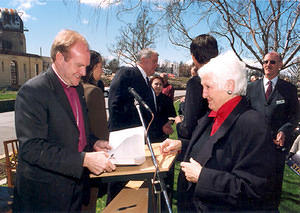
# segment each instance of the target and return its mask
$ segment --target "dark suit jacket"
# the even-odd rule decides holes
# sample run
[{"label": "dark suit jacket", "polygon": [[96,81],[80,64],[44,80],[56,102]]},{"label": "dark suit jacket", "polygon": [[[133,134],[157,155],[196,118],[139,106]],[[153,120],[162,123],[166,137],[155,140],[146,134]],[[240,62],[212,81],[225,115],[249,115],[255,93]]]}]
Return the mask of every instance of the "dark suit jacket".
[{"label": "dark suit jacket", "polygon": [[264,87],[263,82],[263,78],[248,85],[247,92],[247,98],[252,108],[253,108],[263,114],[268,124],[271,128],[273,138],[277,138],[276,137],[278,131],[283,131],[287,138],[285,145],[289,151],[292,142],[291,139],[292,133],[296,126],[299,118],[299,105],[297,95],[297,90],[295,86],[279,78],[275,87],[270,96],[268,101],[266,101]]},{"label": "dark suit jacket", "polygon": [[153,142],[161,142],[167,138],[168,138],[168,135],[164,134],[163,130],[162,129],[163,125],[167,123],[169,121],[168,117],[174,117],[176,116],[176,112],[173,103],[172,99],[164,94],[160,93],[156,98],[157,106],[157,112],[153,122],[150,127],[149,133],[150,141]]},{"label": "dark suit jacket", "polygon": [[[15,111],[15,120],[17,137],[20,143],[14,202],[15,208],[24,211],[66,211],[77,210],[81,208],[82,197],[84,196],[83,191],[88,175],[83,166],[84,153],[78,153],[78,145],[79,131],[70,105],[62,87],[54,71],[50,68],[48,71],[26,82],[20,89],[16,100]],[[85,122],[87,142],[86,151],[91,150],[95,140],[91,141],[88,137],[87,113],[86,106],[83,96],[83,90],[82,86],[76,87],[79,97]]]},{"label": "dark suit jacket", "polygon": [[204,115],[205,115],[208,110],[208,107],[207,100],[202,97],[203,87],[202,88],[200,77],[196,76],[193,76],[187,83],[185,100],[184,111],[184,118],[182,122],[177,124],[177,129],[178,137],[181,139],[190,139],[192,135],[192,133],[195,128],[197,124],[198,119],[199,119]]},{"label": "dark suit jacket", "polygon": [[[179,173],[178,188],[179,195],[178,202],[178,207],[182,212],[189,211],[226,211],[230,212],[235,211],[247,211],[267,209],[273,207],[268,196],[271,192],[272,188],[270,184],[269,179],[274,173],[273,149],[271,149],[271,137],[266,124],[259,114],[255,111],[248,108],[246,100],[242,99],[213,136],[209,136],[213,120],[205,115],[200,119],[189,143],[183,143],[183,149],[185,153],[184,161],[189,161],[190,157],[191,151],[196,151],[197,156],[193,158],[203,166],[197,183],[193,184],[187,181],[183,173]],[[208,134],[207,138],[200,140],[201,135]],[[201,145],[198,150],[193,150],[196,144]]]},{"label": "dark suit jacket", "polygon": [[[133,96],[129,93],[128,88],[130,87],[134,88],[144,101],[151,109],[154,114],[155,112],[154,98],[150,87],[146,83],[142,75],[137,67],[122,67],[116,74],[114,78],[111,83],[110,88],[108,101],[109,111],[109,131],[114,131],[133,127],[142,126],[138,113],[134,104],[134,100]],[[151,114],[142,107],[140,107],[142,112],[143,117],[147,126],[151,119]]]},{"label": "dark suit jacket", "polygon": [[98,138],[102,140],[108,140],[109,136],[107,118],[105,106],[105,102],[104,95],[101,89],[98,87],[94,85],[88,83],[84,83],[83,85],[84,91],[84,95],[86,100],[88,111],[88,113],[90,132]]}]

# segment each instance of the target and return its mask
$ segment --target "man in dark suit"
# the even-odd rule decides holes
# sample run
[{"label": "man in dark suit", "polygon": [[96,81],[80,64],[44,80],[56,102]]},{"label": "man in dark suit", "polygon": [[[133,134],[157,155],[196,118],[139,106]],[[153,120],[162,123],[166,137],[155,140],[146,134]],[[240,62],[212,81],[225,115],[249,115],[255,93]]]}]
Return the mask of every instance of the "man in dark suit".
[{"label": "man in dark suit", "polygon": [[[137,67],[121,67],[115,76],[111,83],[108,101],[109,111],[109,132],[113,131],[140,126],[142,125],[141,121],[134,103],[134,97],[129,93],[128,88],[134,88],[144,101],[148,105],[155,116],[157,115],[156,110],[156,101],[154,92],[151,87],[148,77],[154,74],[158,63],[158,53],[151,49],[147,48],[139,51],[137,58]],[[121,187],[125,183],[110,183],[108,190],[108,202],[120,191]],[[152,116],[147,110],[140,106],[141,112],[146,126],[146,128],[151,120]],[[148,131],[150,142],[155,136],[156,123],[152,123]],[[163,131],[169,130],[172,131],[172,128],[169,122],[163,126]],[[169,134],[169,132],[165,132],[165,134]]]},{"label": "man in dark suit", "polygon": [[183,121],[178,115],[175,120],[177,129],[178,137],[182,139],[190,139],[193,131],[197,124],[198,119],[200,119],[208,110],[207,100],[202,97],[203,88],[201,84],[201,80],[196,71],[205,64],[212,58],[218,56],[218,47],[216,39],[210,35],[206,34],[202,34],[194,38],[190,46],[190,50],[195,67],[192,67],[192,69],[196,69],[193,74],[191,79],[187,82],[186,91],[184,110],[184,117]]},{"label": "man in dark suit", "polygon": [[285,159],[286,155],[292,144],[292,133],[296,126],[299,118],[299,105],[297,97],[297,90],[295,86],[290,83],[279,78],[278,76],[283,63],[280,55],[276,52],[271,52],[265,55],[263,67],[264,69],[264,75],[263,79],[258,80],[248,85],[247,92],[247,98],[251,106],[262,114],[265,118],[271,130],[275,149],[276,149],[276,162],[274,162],[277,166],[277,173],[276,178],[279,185],[276,192],[278,197],[278,204],[279,204]]},{"label": "man in dark suit", "polygon": [[[153,50],[147,48],[140,51],[138,55],[138,61],[136,67],[122,67],[116,74],[110,85],[110,89],[108,101],[109,111],[109,130],[114,131],[134,127],[140,126],[142,125],[137,111],[134,104],[134,99],[132,95],[128,92],[128,88],[133,87],[144,101],[150,108],[156,116],[156,105],[155,96],[154,92],[148,82],[149,81],[148,77],[154,74],[158,61],[158,53]],[[141,110],[146,126],[148,125],[151,119],[151,114],[142,107],[141,106]],[[151,125],[149,131],[149,136],[151,141],[152,135],[153,125]],[[167,124],[168,128],[162,128],[167,129],[172,128],[168,122]]]},{"label": "man in dark suit", "polygon": [[[77,32],[69,30],[63,30],[56,36],[51,49],[52,67],[46,72],[26,82],[19,91],[16,101],[15,110],[15,116],[16,132],[20,145],[13,207],[15,212],[80,212],[83,202],[87,202],[89,191],[87,187],[89,170],[95,174],[99,174],[104,171],[111,171],[116,168],[108,159],[108,154],[100,150],[109,148],[108,144],[98,141],[96,137],[89,136],[87,121],[87,110],[83,94],[83,89],[80,83],[81,77],[85,75],[85,70],[90,60],[90,55],[87,41]],[[88,152],[94,150],[98,152]]]}]

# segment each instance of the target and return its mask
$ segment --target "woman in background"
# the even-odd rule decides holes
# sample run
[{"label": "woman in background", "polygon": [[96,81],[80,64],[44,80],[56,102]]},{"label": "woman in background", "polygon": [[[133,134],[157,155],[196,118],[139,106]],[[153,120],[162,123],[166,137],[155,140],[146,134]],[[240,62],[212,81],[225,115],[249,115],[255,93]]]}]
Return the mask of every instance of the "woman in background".
[{"label": "woman in background", "polygon": [[152,87],[155,93],[156,97],[156,104],[157,108],[154,119],[153,124],[149,127],[151,128],[155,128],[155,131],[150,131],[153,133],[149,136],[151,141],[152,142],[161,142],[166,139],[169,135],[173,133],[172,125],[172,121],[169,121],[168,117],[174,117],[176,116],[176,112],[173,103],[172,99],[162,93],[163,83],[163,79],[159,76],[155,76],[150,79],[150,84]]},{"label": "woman in background", "polygon": [[[86,75],[82,77],[83,86],[84,90],[84,94],[87,105],[89,122],[90,133],[91,133],[100,140],[105,141],[106,147],[102,147],[105,149],[109,149],[110,147],[108,144],[109,135],[107,119],[106,111],[105,106],[105,101],[103,91],[97,86],[97,82],[100,80],[102,72],[102,58],[100,54],[96,51],[90,50],[90,64],[86,68]],[[91,185],[90,202],[89,206],[83,206],[83,211],[90,209],[94,209],[94,213],[96,210],[96,206],[92,206],[92,204],[95,204],[98,196],[100,197],[107,193],[107,186],[103,184],[95,183],[91,181],[90,183]]]},{"label": "woman in background", "polygon": [[89,122],[92,135],[93,134],[101,140],[107,141],[109,136],[107,120],[104,95],[101,89],[96,86],[101,77],[102,72],[102,57],[98,52],[91,50],[90,53],[91,53],[90,60],[90,65],[86,67],[86,75],[82,77],[85,98],[87,103]]}]

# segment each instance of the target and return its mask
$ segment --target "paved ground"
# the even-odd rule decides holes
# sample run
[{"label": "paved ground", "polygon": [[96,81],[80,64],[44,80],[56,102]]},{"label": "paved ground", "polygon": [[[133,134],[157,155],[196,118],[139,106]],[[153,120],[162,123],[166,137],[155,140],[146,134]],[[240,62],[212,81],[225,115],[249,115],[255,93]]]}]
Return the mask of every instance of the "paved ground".
[{"label": "paved ground", "polygon": [[1,157],[4,153],[3,145],[2,142],[6,140],[15,139],[16,137],[15,131],[14,116],[14,112],[6,112],[4,113],[0,113],[0,155]]},{"label": "paved ground", "polygon": [[[2,143],[5,140],[15,139],[16,137],[15,131],[14,116],[14,112],[7,112],[3,113],[0,113],[0,156],[4,155],[4,151]],[[177,90],[179,91],[175,91],[175,96],[181,96],[185,95],[185,90]],[[106,107],[107,105],[107,97],[106,99]]]}]

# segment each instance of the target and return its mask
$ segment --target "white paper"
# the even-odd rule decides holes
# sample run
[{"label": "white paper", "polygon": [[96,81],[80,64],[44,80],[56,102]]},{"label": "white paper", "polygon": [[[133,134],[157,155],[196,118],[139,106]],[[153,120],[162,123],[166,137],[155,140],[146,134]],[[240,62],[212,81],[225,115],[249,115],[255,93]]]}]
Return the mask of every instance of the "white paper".
[{"label": "white paper", "polygon": [[144,146],[145,142],[145,130],[143,126],[139,126],[141,127],[130,128],[117,131],[110,132],[109,139],[109,144],[112,148],[113,149],[109,151],[110,156],[111,155],[113,154],[113,158],[111,158],[112,163],[119,165],[138,165],[142,164],[145,160],[145,150]]}]

